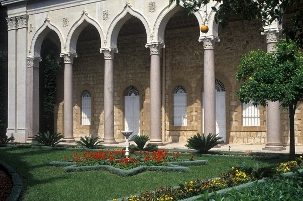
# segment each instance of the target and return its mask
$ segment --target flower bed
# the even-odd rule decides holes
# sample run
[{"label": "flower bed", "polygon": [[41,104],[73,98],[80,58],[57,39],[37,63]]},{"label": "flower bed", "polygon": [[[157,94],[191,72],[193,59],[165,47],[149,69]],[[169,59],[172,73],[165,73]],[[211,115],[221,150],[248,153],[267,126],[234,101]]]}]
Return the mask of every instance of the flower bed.
[{"label": "flower bed", "polygon": [[66,166],[64,169],[65,172],[81,171],[100,170],[105,170],[120,176],[129,176],[134,175],[140,173],[144,171],[168,171],[189,172],[189,168],[182,166],[189,166],[206,165],[208,161],[204,160],[193,160],[194,155],[191,154],[189,159],[185,160],[184,161],[184,157],[180,157],[180,152],[175,152],[169,153],[164,150],[159,150],[152,152],[142,151],[136,152],[129,157],[125,159],[125,150],[108,151],[110,152],[100,150],[96,152],[84,152],[80,155],[77,151],[70,157],[64,155],[64,161],[54,161],[47,164],[57,166]]}]

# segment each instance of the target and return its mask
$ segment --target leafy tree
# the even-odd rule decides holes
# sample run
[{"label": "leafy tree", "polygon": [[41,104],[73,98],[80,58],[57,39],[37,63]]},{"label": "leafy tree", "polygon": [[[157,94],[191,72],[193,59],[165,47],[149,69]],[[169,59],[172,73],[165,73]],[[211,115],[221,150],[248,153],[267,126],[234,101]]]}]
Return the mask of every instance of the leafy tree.
[{"label": "leafy tree", "polygon": [[[283,32],[287,39],[291,39],[301,47],[303,47],[303,6],[301,0],[260,0],[218,0],[216,1],[221,3],[218,9],[212,8],[216,13],[215,20],[224,27],[227,25],[232,15],[241,15],[244,20],[250,20],[255,19],[262,18],[262,24],[267,25],[271,23],[275,20],[279,21],[281,23],[285,12],[290,9],[294,14],[291,18],[289,22],[283,24]],[[186,11],[190,13],[196,12],[202,6],[211,1],[209,0],[169,0],[169,3],[175,2],[179,5],[182,1]]]},{"label": "leafy tree", "polygon": [[303,100],[303,57],[297,44],[291,40],[287,41],[282,38],[277,44],[277,51],[268,53],[261,50],[252,51],[243,56],[236,75],[236,79],[242,82],[241,86],[237,94],[240,101],[245,103],[252,102],[252,104],[266,106],[268,101],[280,101],[282,108],[288,108],[289,112],[290,128],[290,159],[295,157],[294,119],[295,111],[298,102]]},{"label": "leafy tree", "polygon": [[49,131],[52,133],[54,132],[54,106],[56,103],[56,95],[57,91],[56,82],[56,76],[60,66],[56,60],[56,59],[55,55],[53,51],[49,51],[49,53],[46,57],[45,60],[44,81],[43,79],[44,91],[43,101],[44,109],[43,107],[44,126],[45,126],[44,130]]}]

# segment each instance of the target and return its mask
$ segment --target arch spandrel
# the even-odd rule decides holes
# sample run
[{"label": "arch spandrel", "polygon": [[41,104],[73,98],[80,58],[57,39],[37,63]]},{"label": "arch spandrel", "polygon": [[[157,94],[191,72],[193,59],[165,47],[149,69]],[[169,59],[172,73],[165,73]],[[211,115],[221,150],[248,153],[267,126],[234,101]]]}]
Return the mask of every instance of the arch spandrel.
[{"label": "arch spandrel", "polygon": [[106,39],[104,42],[104,48],[117,48],[117,40],[119,32],[124,23],[132,17],[135,17],[139,19],[143,24],[145,28],[147,37],[147,43],[149,43],[150,39],[150,28],[148,22],[146,18],[143,14],[138,11],[134,10],[132,7],[127,4],[124,8],[119,14],[115,16],[113,20],[110,24],[106,35]]},{"label": "arch spandrel", "polygon": [[[29,55],[30,56],[36,57],[40,57],[41,50],[41,46],[43,41],[48,34],[53,31],[54,32],[55,32],[59,39],[61,51],[64,49],[64,40],[63,36],[58,28],[52,24],[51,24],[49,19],[46,19],[43,24],[34,34],[30,44]],[[54,43],[58,45],[58,42],[53,40],[52,40]]]},{"label": "arch spandrel", "polygon": [[99,34],[101,42],[100,47],[101,49],[102,45],[102,41],[104,41],[104,35],[101,27],[99,23],[95,20],[88,16],[88,13],[85,11],[84,10],[81,16],[72,26],[67,35],[66,42],[65,52],[76,52],[76,47],[78,38],[82,30],[89,24],[93,25],[97,30]]}]

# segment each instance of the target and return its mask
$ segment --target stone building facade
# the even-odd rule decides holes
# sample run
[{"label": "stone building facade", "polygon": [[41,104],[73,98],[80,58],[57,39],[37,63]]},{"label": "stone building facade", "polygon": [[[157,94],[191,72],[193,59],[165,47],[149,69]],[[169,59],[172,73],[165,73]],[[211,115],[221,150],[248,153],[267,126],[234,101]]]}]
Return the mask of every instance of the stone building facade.
[{"label": "stone building facade", "polygon": [[[64,135],[66,141],[78,140],[82,136],[98,136],[108,144],[123,140],[122,130],[132,130],[135,134],[148,135],[152,143],[177,142],[186,142],[188,138],[198,133],[219,133],[227,143],[252,144],[264,144],[266,149],[283,149],[282,145],[287,144],[289,135],[288,111],[279,110],[279,103],[269,103],[268,107],[253,108],[248,105],[243,105],[238,99],[236,93],[240,85],[234,78],[242,55],[252,50],[261,49],[274,52],[274,45],[279,38],[281,27],[276,23],[264,28],[264,33],[260,32],[260,21],[241,21],[236,18],[224,29],[215,23],[211,6],[219,7],[218,3],[214,1],[193,15],[184,14],[182,7],[174,5],[168,6],[168,1],[156,0],[147,1],[135,0],[90,0],[86,1],[72,0],[63,3],[56,1],[14,0],[1,0],[2,4],[8,7],[8,26],[9,84],[8,97],[9,109],[7,135],[14,135],[17,141],[27,141],[39,130],[39,68],[43,41],[49,40],[56,45],[60,53],[62,69],[57,74],[57,102],[55,106],[55,129]],[[300,145],[303,141],[301,134],[301,104],[296,111],[295,121],[296,143]],[[200,32],[199,27],[205,23],[210,27],[207,33]]]}]

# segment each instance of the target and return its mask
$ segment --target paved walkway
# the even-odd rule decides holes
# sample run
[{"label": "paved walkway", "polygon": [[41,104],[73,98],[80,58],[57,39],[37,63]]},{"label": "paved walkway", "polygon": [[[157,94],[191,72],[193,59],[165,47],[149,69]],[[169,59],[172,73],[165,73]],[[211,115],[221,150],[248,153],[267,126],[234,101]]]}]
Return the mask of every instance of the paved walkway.
[{"label": "paved walkway", "polygon": [[[289,153],[289,145],[287,145],[285,150],[277,151],[264,150],[262,149],[266,146],[264,145],[257,145],[233,144],[224,144],[219,147],[220,148],[214,148],[210,150],[217,151],[233,151],[252,152],[272,153]],[[189,149],[184,145],[187,143],[183,143],[179,142],[181,143],[164,143],[163,145],[159,146],[159,148],[172,149]],[[120,142],[117,144],[102,144],[106,146],[125,147],[125,140],[124,142]],[[303,147],[302,145],[300,146],[296,146],[296,154],[303,154]],[[134,144],[134,142],[131,142],[129,143]]]}]

